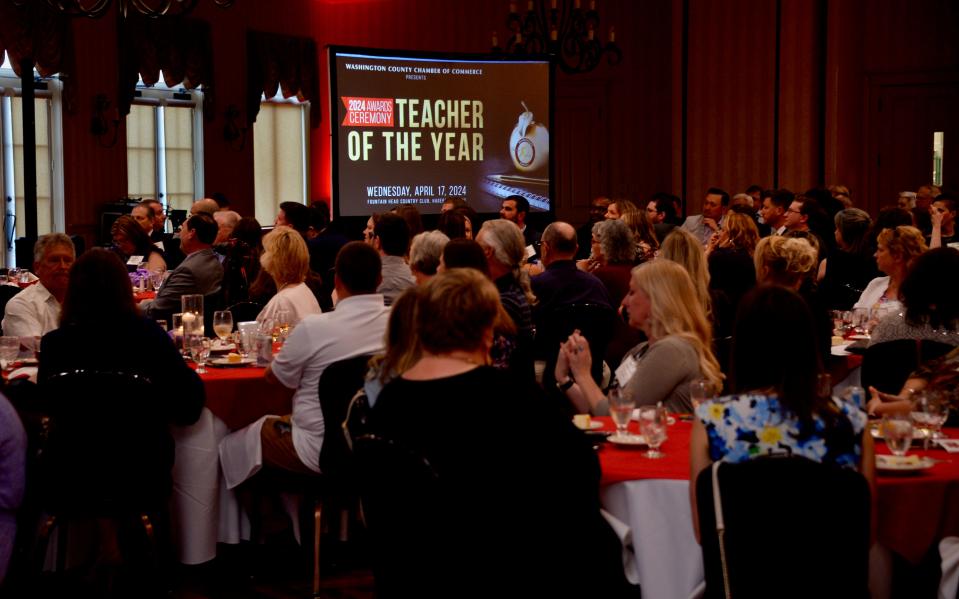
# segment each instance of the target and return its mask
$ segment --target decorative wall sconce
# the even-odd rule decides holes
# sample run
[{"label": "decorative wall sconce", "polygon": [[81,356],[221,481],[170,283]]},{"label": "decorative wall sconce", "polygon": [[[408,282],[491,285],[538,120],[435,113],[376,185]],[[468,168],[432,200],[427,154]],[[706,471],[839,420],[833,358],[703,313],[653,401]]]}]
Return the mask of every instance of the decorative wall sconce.
[{"label": "decorative wall sconce", "polygon": [[[111,103],[105,94],[98,94],[94,99],[94,112],[91,122],[91,133],[96,137],[98,142],[101,147],[112,147],[117,143],[119,124],[119,113],[116,107],[111,108]],[[107,142],[103,141],[110,136],[112,131],[112,135]]]},{"label": "decorative wall sconce", "polygon": [[244,148],[248,127],[239,125],[240,119],[240,114],[239,110],[235,104],[230,104],[225,111],[226,124],[224,125],[223,134],[224,140],[233,148],[239,151]]}]

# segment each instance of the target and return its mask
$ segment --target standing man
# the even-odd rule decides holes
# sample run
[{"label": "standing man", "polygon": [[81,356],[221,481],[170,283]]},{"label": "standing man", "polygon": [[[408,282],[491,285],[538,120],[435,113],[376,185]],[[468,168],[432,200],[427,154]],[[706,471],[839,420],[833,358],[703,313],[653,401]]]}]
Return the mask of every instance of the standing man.
[{"label": "standing man", "polygon": [[539,245],[541,234],[526,223],[529,211],[529,202],[525,197],[518,195],[510,195],[502,201],[500,213],[501,218],[512,222],[518,226],[523,235],[524,243],[528,249],[531,245],[534,249]]},{"label": "standing man", "polygon": [[729,207],[730,197],[728,193],[718,188],[709,188],[706,193],[702,209],[702,214],[690,216],[684,221],[682,228],[693,234],[706,247],[711,237],[721,229],[723,219]]},{"label": "standing man", "polygon": [[3,335],[29,338],[27,345],[32,345],[34,337],[41,336],[59,327],[60,310],[68,287],[70,269],[75,261],[75,248],[70,238],[62,233],[51,233],[40,237],[35,244],[33,268],[40,281],[24,289],[9,300],[6,306],[2,325]]},{"label": "standing man", "polygon": [[170,273],[154,300],[146,300],[139,305],[149,318],[168,318],[180,309],[182,294],[200,294],[206,296],[219,290],[223,276],[223,269],[212,247],[217,234],[218,226],[211,215],[203,211],[190,217],[180,228],[180,246],[186,257],[180,265]]}]

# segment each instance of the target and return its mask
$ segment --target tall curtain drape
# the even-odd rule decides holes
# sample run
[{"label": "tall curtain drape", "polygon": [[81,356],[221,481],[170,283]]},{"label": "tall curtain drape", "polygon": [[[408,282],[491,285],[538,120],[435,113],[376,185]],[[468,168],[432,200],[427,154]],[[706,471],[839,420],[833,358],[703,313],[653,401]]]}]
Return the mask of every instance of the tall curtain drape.
[{"label": "tall curtain drape", "polygon": [[65,110],[72,111],[75,105],[75,71],[73,59],[75,54],[69,18],[55,12],[44,2],[26,2],[19,5],[11,0],[0,0],[0,56],[6,51],[17,75],[21,76],[21,65],[24,59],[30,60],[42,77],[60,73],[63,77],[63,99]]},{"label": "tall curtain drape", "polygon": [[213,118],[213,62],[210,23],[181,17],[146,18],[130,12],[126,18],[118,17],[119,70],[118,105],[121,116],[127,115],[135,95],[138,78],[142,77],[145,84],[150,85],[157,83],[162,75],[164,83],[169,87],[180,85],[188,89],[195,89],[202,85],[204,96],[204,114],[207,119]]},{"label": "tall curtain drape", "polygon": [[307,100],[311,101],[310,112],[311,127],[318,127],[321,113],[319,93],[319,76],[316,43],[310,38],[298,37],[262,32],[250,31],[247,35],[247,121],[251,124],[255,121],[260,108],[261,94],[272,99],[279,89],[285,98],[296,96],[302,101]]}]

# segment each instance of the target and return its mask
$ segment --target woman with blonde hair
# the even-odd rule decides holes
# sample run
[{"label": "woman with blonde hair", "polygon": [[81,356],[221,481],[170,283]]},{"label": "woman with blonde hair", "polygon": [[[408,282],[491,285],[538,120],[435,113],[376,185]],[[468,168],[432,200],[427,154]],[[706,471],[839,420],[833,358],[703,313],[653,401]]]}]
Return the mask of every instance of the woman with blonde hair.
[{"label": "woman with blonde hair", "polygon": [[853,308],[864,308],[882,313],[875,320],[881,319],[881,315],[900,311],[902,307],[899,298],[899,289],[913,260],[928,249],[921,232],[917,228],[910,226],[898,226],[894,228],[884,229],[878,235],[875,256],[877,267],[888,276],[874,278],[868,285]]},{"label": "woman with blonde hair", "polygon": [[676,228],[663,242],[659,257],[679,264],[685,268],[691,278],[696,290],[696,295],[708,316],[712,311],[712,304],[709,291],[710,277],[703,247],[696,237],[684,229]]},{"label": "woman with blonde hair", "polygon": [[308,315],[321,313],[321,309],[314,294],[305,283],[309,269],[309,253],[305,242],[299,233],[289,227],[279,226],[263,237],[263,251],[260,257],[260,263],[265,272],[269,274],[276,284],[277,292],[257,316],[257,321],[261,322],[281,316],[280,311],[285,311],[291,328]]},{"label": "woman with blonde hair", "polygon": [[[712,330],[698,297],[696,287],[686,270],[677,263],[666,260],[655,260],[634,268],[628,294],[622,303],[631,326],[642,330],[649,339],[628,352],[617,371],[613,384],[634,396],[640,405],[662,403],[672,412],[692,412],[692,405],[689,394],[689,382],[705,378],[717,393],[722,387],[723,375],[712,351]],[[558,387],[566,392],[578,411],[605,415],[609,409],[605,395],[590,375],[591,359],[588,341],[575,332],[560,348],[555,374]]]},{"label": "woman with blonde hair", "polygon": [[756,273],[753,261],[753,254],[759,239],[759,231],[753,219],[750,215],[730,209],[724,220],[722,228],[718,234],[713,235],[706,249],[710,290],[719,296],[716,303],[724,306],[725,312],[722,322],[727,328],[716,332],[717,337],[724,337],[731,332],[731,327],[739,301],[756,283]]}]

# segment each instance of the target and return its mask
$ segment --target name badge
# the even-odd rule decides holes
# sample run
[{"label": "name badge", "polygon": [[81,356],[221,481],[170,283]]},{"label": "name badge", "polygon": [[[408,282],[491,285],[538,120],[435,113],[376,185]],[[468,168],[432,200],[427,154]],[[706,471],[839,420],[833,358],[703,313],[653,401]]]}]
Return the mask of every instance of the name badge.
[{"label": "name badge", "polygon": [[634,357],[631,356],[624,358],[619,367],[616,369],[615,374],[616,379],[619,383],[620,387],[624,387],[628,383],[635,373],[637,366],[637,361]]},{"label": "name badge", "polygon": [[138,266],[143,262],[144,258],[143,256],[133,255],[128,260],[126,264],[133,266]]}]

